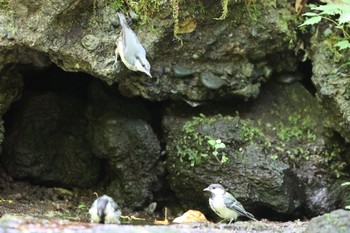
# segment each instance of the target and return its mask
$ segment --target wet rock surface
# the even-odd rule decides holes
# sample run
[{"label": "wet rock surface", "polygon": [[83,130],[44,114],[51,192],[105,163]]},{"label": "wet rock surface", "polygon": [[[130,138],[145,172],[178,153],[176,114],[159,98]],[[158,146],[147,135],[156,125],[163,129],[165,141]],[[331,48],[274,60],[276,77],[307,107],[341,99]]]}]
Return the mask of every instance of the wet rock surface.
[{"label": "wet rock surface", "polygon": [[313,55],[312,54],[313,73],[312,80],[317,90],[317,95],[324,109],[328,110],[329,117],[328,126],[340,133],[343,138],[348,142],[350,141],[349,133],[350,111],[349,112],[350,107],[349,103],[350,94],[349,90],[350,84],[348,77],[350,73],[349,67],[345,65],[349,56],[349,52],[343,56],[339,53],[332,44],[331,39],[313,36],[312,41],[312,45],[310,49]]},{"label": "wet rock surface", "polygon": [[27,179],[32,180],[37,183],[44,183],[60,185],[71,187],[87,187],[93,185],[98,181],[100,169],[99,161],[93,155],[84,135],[86,134],[86,122],[83,118],[83,111],[81,102],[72,96],[64,95],[58,95],[50,92],[41,94],[31,94],[27,93],[22,100],[14,108],[12,125],[8,127],[8,131],[3,145],[4,149],[1,158],[2,163],[6,168],[10,175],[16,179]]},{"label": "wet rock surface", "polygon": [[93,152],[97,157],[107,160],[108,165],[104,169],[109,171],[107,178],[110,182],[107,188],[109,194],[121,201],[120,204],[126,206],[131,209],[143,207],[153,199],[152,192],[157,185],[156,168],[157,162],[160,156],[160,144],[155,133],[149,123],[150,119],[150,114],[142,102],[134,101],[121,101],[120,99],[106,96],[100,85],[92,85],[89,92],[92,104],[88,106],[87,113],[89,122],[88,135]]},{"label": "wet rock surface", "polygon": [[[1,159],[4,170],[0,175],[0,188],[6,190],[18,179],[28,180],[42,185],[87,188],[100,193],[105,192],[117,199],[119,204],[129,212],[142,209],[159,200],[158,213],[169,204],[176,204],[174,213],[192,206],[210,214],[208,199],[201,191],[211,182],[220,182],[233,192],[246,208],[258,216],[285,219],[315,216],[343,206],[350,200],[346,189],[339,187],[342,182],[349,180],[349,122],[348,67],[339,65],[347,61],[323,38],[312,37],[310,48],[304,48],[308,43],[299,38],[297,15],[290,8],[290,1],[261,1],[256,4],[249,4],[243,1],[232,1],[226,20],[212,19],[223,10],[218,2],[203,1],[198,5],[180,5],[180,23],[195,15],[193,31],[180,35],[184,46],[173,38],[173,10],[168,0],[162,3],[160,12],[142,24],[131,11],[133,22],[131,26],[146,49],[152,68],[153,79],[126,69],[122,63],[114,65],[114,50],[119,31],[115,1],[25,1],[7,0],[0,3],[0,113],[7,123],[0,125]],[[86,75],[80,84],[66,83],[62,88],[76,87],[70,94],[48,90],[22,93],[23,83],[22,77],[33,68],[47,69],[52,63],[67,71],[88,73],[110,85],[106,86]],[[33,198],[45,189],[32,193],[29,188],[22,187],[25,191],[16,200],[24,201],[23,212],[31,214],[30,204],[35,203],[33,209],[47,206],[51,197]],[[300,48],[304,49],[312,64],[312,83],[297,71],[301,57]],[[315,86],[316,95],[321,104],[301,84]],[[119,95],[163,102],[156,104],[137,99],[126,99]],[[55,208],[63,213],[76,213],[74,209]],[[11,206],[6,206],[0,214],[11,213]],[[149,108],[158,108],[155,120]],[[122,226],[127,231],[140,230],[129,226]],[[22,96],[10,112],[8,108]],[[201,225],[188,230],[202,230]],[[150,227],[150,231],[166,230]],[[84,217],[75,220],[85,221]]]},{"label": "wet rock surface", "polygon": [[[345,150],[342,146],[333,141],[332,137],[328,137],[328,129],[320,127],[325,120],[322,110],[312,95],[299,83],[288,85],[269,83],[263,90],[257,101],[244,105],[231,103],[211,105],[210,104],[194,109],[181,105],[174,104],[168,107],[163,122],[164,129],[168,138],[167,144],[169,177],[170,184],[185,207],[194,207],[198,208],[207,204],[207,198],[200,192],[211,183],[220,183],[225,185],[243,205],[256,215],[263,209],[277,212],[286,215],[298,215],[302,213],[309,215],[324,213],[338,207],[345,190],[340,187],[342,181],[336,179],[336,173],[329,168],[328,158],[339,164],[345,163],[330,155],[336,150]],[[240,116],[233,117],[236,111],[240,112]],[[221,142],[226,146],[218,146]],[[192,199],[195,192],[197,197]]]},{"label": "wet rock surface", "polygon": [[234,231],[239,233],[248,232],[257,232],[268,233],[272,232],[293,233],[302,233],[307,223],[299,222],[300,221],[283,223],[273,222],[242,222],[229,225],[211,223],[207,224],[193,223],[195,224],[173,224],[165,226],[157,225],[146,225],[142,226],[128,225],[113,225],[115,224],[107,225],[82,223],[78,224],[73,222],[53,220],[46,220],[28,217],[4,215],[0,220],[0,230],[13,233],[20,232],[90,232],[94,233],[117,232],[115,231],[128,233],[139,232],[152,233],[171,232],[199,232],[230,232]]},{"label": "wet rock surface", "polygon": [[[152,202],[154,192],[158,191],[159,187],[156,167],[160,154],[160,143],[150,124],[151,116],[145,102],[141,100],[125,100],[111,88],[97,80],[93,80],[86,76],[84,80],[78,74],[69,74],[64,79],[59,71],[49,79],[46,72],[37,72],[37,77],[25,78],[26,88],[22,99],[18,101],[6,115],[6,140],[3,144],[1,159],[4,169],[4,173],[16,180],[28,180],[36,184],[73,188],[94,188],[99,194],[107,192],[115,198],[121,206],[128,207],[130,211],[136,208],[143,208]],[[69,83],[68,87],[63,86],[65,82]]]},{"label": "wet rock surface", "polygon": [[339,209],[323,215],[313,218],[305,230],[305,233],[312,233],[316,232],[321,233],[333,233],[350,232],[350,212],[342,209]]},{"label": "wet rock surface", "polygon": [[[7,58],[0,62],[0,66],[14,63],[27,64],[41,68],[52,62],[65,70],[85,72],[95,76],[110,84],[117,82],[122,87],[132,93],[151,100],[184,99],[199,101],[235,96],[247,99],[257,97],[262,82],[269,79],[271,71],[278,72],[284,70],[293,71],[297,68],[298,58],[294,56],[293,48],[297,43],[295,30],[295,15],[287,9],[287,1],[271,2],[247,5],[243,2],[236,2],[225,20],[214,20],[214,16],[221,12],[221,4],[214,2],[197,3],[187,6],[180,6],[180,16],[183,21],[190,15],[197,16],[194,31],[181,36],[184,43],[182,48],[169,36],[173,29],[172,7],[169,2],[163,3],[156,17],[141,25],[131,25],[148,52],[148,58],[151,62],[154,80],[150,80],[140,74],[128,71],[124,66],[113,66],[114,58],[115,42],[120,32],[114,2],[59,1],[52,3],[45,1],[33,5],[28,2],[19,2],[14,0],[7,3],[8,9],[0,9],[5,23],[1,27],[7,34],[12,34],[11,38],[4,36],[0,42],[2,56]],[[199,8],[207,13],[200,13]]]}]

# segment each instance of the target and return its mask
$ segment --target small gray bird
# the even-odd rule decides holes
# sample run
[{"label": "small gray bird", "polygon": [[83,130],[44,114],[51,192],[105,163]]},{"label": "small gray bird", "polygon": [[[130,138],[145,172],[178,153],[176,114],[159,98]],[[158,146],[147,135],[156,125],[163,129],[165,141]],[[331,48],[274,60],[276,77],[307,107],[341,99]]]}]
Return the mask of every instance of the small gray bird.
[{"label": "small gray bird", "polygon": [[144,48],[141,44],[138,38],[131,28],[129,27],[125,17],[123,14],[118,12],[119,20],[122,27],[120,35],[117,41],[117,47],[115,52],[116,56],[116,62],[118,59],[118,53],[123,63],[124,63],[127,68],[133,71],[139,71],[144,73],[150,77],[152,77],[150,73],[151,66],[146,57],[146,52]]},{"label": "small gray bird", "polygon": [[89,210],[90,218],[92,223],[97,223],[116,224],[120,224],[120,221],[121,211],[119,207],[115,201],[110,197],[106,195],[97,198],[93,203],[90,209]]},{"label": "small gray bird", "polygon": [[236,220],[238,216],[245,216],[253,220],[257,221],[253,215],[245,210],[241,203],[236,200],[230,193],[226,192],[225,188],[222,185],[218,184],[211,184],[211,185],[204,189],[203,191],[207,191],[211,193],[211,197],[209,199],[209,203],[212,210],[218,215],[225,220],[230,220],[229,225],[234,220]]}]

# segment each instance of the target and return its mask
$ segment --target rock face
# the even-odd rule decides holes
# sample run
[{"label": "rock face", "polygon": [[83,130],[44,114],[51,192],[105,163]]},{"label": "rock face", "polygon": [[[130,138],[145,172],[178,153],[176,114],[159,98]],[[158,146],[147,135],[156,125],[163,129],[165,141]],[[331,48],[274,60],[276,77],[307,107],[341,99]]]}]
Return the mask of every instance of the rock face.
[{"label": "rock face", "polygon": [[[92,2],[71,0],[54,2],[42,1],[34,4],[30,1],[23,2],[13,0],[2,6],[0,25],[5,34],[0,41],[0,52],[5,59],[0,64],[2,66],[15,63],[32,65],[41,68],[46,66],[52,62],[68,71],[81,71],[100,78],[110,84],[118,82],[120,89],[124,89],[133,94],[152,100],[162,100],[170,98],[200,101],[233,96],[249,99],[258,96],[261,83],[269,78],[273,71],[289,70],[294,71],[297,67],[298,59],[293,54],[292,49],[297,42],[295,32],[288,28],[294,26],[294,16],[286,7],[288,1],[274,1],[258,4],[235,3],[225,20],[214,20],[215,15],[219,15],[222,9],[219,3],[202,2],[191,5],[180,5],[179,17],[185,21],[191,15],[197,15],[202,19],[194,22],[194,31],[183,36],[183,46],[179,48],[168,35],[172,30],[173,19],[170,15],[172,7],[168,2],[157,8],[163,10],[145,24],[132,26],[148,52],[148,57],[151,62],[153,75],[157,79],[151,82],[145,77],[133,72],[126,71],[124,66],[113,66],[115,45],[120,29],[115,11],[117,3],[97,1]],[[199,9],[205,10],[205,14],[199,12]]]},{"label": "rock face", "polygon": [[4,149],[1,159],[8,172],[15,178],[22,179],[28,179],[36,183],[58,184],[70,187],[87,187],[96,184],[100,173],[100,163],[93,155],[89,146],[84,136],[86,133],[86,122],[82,117],[83,110],[80,101],[71,96],[60,96],[51,92],[42,94],[28,94],[24,96],[23,100],[14,107],[12,124],[9,128],[4,143]]},{"label": "rock face", "polygon": [[[301,85],[302,77],[295,72],[301,59],[294,51],[302,47],[297,36],[297,15],[289,10],[290,0],[275,1],[231,1],[227,17],[222,20],[212,19],[224,10],[218,1],[196,1],[192,4],[180,3],[179,8],[169,5],[178,1],[159,1],[160,12],[152,17],[140,14],[131,26],[146,49],[152,68],[153,79],[126,69],[123,64],[114,65],[115,42],[120,30],[115,10],[131,9],[123,5],[127,1],[84,1],[80,0],[34,1],[5,0],[0,2],[0,115],[4,115],[12,103],[21,98],[23,85],[22,77],[30,68],[44,69],[54,64],[66,71],[83,72],[100,79],[112,87],[107,87],[92,80],[84,98],[50,91],[23,94],[21,101],[15,107],[13,117],[6,126],[6,135],[4,139],[4,125],[0,124],[0,143],[4,140],[1,159],[6,170],[14,177],[44,184],[58,184],[71,187],[99,187],[118,200],[119,205],[139,210],[152,201],[160,183],[156,173],[161,154],[161,142],[166,145],[166,164],[168,177],[169,185],[185,207],[197,207],[203,210],[207,207],[207,198],[202,191],[209,183],[219,182],[229,188],[246,207],[257,215],[266,210],[286,216],[313,216],[339,207],[348,196],[340,186],[343,181],[335,178],[349,173],[346,167],[349,163],[349,116],[349,70],[328,61],[330,57],[337,62],[338,56],[327,40],[319,44],[316,37],[312,39],[309,53],[313,69],[312,81],[321,104]],[[138,96],[151,101],[164,101],[165,112],[158,111],[163,127],[157,136],[147,105],[137,100],[127,100],[118,94],[130,97]],[[183,43],[182,47],[172,36],[174,19],[180,22],[178,30]],[[174,101],[186,102],[195,109]],[[139,0],[153,5],[155,1]],[[135,11],[130,16],[135,19]]]},{"label": "rock face", "polygon": [[337,233],[350,232],[350,212],[345,210],[339,209],[323,215],[312,219],[307,227],[304,232],[307,233]]},{"label": "rock face", "polygon": [[152,201],[152,191],[156,191],[151,187],[156,185],[157,179],[155,169],[158,160],[160,156],[160,144],[153,130],[148,122],[150,118],[144,104],[133,101],[123,101],[104,95],[100,86],[92,85],[90,88],[91,105],[89,105],[87,113],[89,121],[89,140],[95,155],[100,158],[107,160],[108,165],[105,169],[109,170],[106,175],[110,182],[107,189],[109,194],[116,198],[119,204],[132,208],[139,208]]},{"label": "rock face", "polygon": [[349,52],[343,56],[338,52],[332,44],[332,41],[325,38],[313,37],[311,49],[312,53],[313,73],[312,80],[317,89],[317,96],[325,109],[329,111],[329,126],[333,128],[348,142],[350,142],[349,130],[350,116],[350,101],[349,103],[350,94],[349,90],[350,82],[347,77],[350,73],[346,66],[341,66],[347,62],[348,62]]},{"label": "rock face", "polygon": [[[337,208],[343,192],[340,187],[341,182],[336,179],[336,174],[332,173],[328,166],[327,160],[334,151],[334,142],[326,137],[327,129],[321,127],[313,128],[317,125],[320,126],[324,120],[322,111],[314,98],[299,84],[285,85],[270,83],[263,90],[257,101],[250,104],[236,105],[229,103],[217,105],[208,105],[195,110],[177,106],[169,107],[163,122],[165,130],[168,134],[167,151],[169,155],[168,164],[170,175],[169,180],[171,185],[186,208],[202,208],[207,199],[201,191],[210,183],[220,183],[227,187],[248,209],[257,214],[263,209],[277,212],[283,215],[297,215],[304,211],[310,216]],[[235,111],[240,112],[240,116],[233,117]],[[322,181],[317,181],[319,176],[323,177]],[[333,163],[340,162],[333,158]],[[200,111],[207,115],[199,115]],[[217,111],[223,115],[217,115]]]},{"label": "rock face", "polygon": [[[151,116],[143,102],[132,100],[125,100],[120,96],[115,94],[110,87],[103,85],[97,81],[85,81],[74,87],[77,77],[64,78],[70,85],[63,89],[61,78],[48,81],[38,80],[39,88],[35,86],[30,90],[25,90],[22,99],[18,101],[6,116],[8,123],[6,127],[6,135],[1,156],[2,163],[11,176],[17,179],[26,179],[38,184],[51,185],[60,185],[66,187],[97,188],[101,193],[106,192],[114,197],[121,206],[132,209],[144,207],[151,201],[157,186],[157,179],[155,167],[160,156],[160,143],[149,123]],[[53,91],[39,91],[44,85],[53,87]]]}]

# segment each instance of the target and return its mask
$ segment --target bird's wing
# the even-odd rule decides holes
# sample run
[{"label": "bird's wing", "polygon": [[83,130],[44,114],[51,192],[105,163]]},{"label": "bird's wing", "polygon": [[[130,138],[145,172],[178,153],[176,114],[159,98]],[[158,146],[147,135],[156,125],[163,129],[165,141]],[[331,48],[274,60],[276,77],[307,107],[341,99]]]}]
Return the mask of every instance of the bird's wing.
[{"label": "bird's wing", "polygon": [[[123,30],[124,36],[123,36],[125,48],[124,53],[126,58],[129,59],[131,58],[134,59],[136,58],[137,54],[142,53],[146,54],[145,53],[145,50],[140,43],[136,35],[132,30],[132,29],[125,27]],[[134,61],[130,61],[131,64],[134,64]]]},{"label": "bird's wing", "polygon": [[119,207],[116,202],[112,199],[111,198],[110,204],[111,202],[111,206],[115,209],[119,209]]},{"label": "bird's wing", "polygon": [[230,193],[225,193],[224,198],[224,202],[227,208],[237,211],[238,213],[251,219],[256,220],[253,215],[246,211],[241,203],[236,200]]}]

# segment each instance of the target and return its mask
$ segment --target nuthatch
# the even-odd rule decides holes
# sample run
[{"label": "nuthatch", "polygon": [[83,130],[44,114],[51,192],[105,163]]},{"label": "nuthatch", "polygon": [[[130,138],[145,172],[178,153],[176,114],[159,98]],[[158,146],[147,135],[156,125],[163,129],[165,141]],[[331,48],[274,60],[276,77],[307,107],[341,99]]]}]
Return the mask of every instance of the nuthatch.
[{"label": "nuthatch", "polygon": [[150,73],[150,69],[151,67],[146,57],[146,52],[133,30],[129,27],[125,17],[123,14],[118,12],[119,19],[121,27],[122,27],[120,35],[117,41],[117,47],[115,52],[116,54],[116,62],[118,59],[118,53],[125,66],[129,69],[135,71],[140,71],[146,74],[150,77],[152,77]]},{"label": "nuthatch", "polygon": [[209,203],[212,210],[218,215],[225,220],[230,220],[229,224],[234,220],[236,220],[238,216],[245,216],[255,221],[257,221],[253,215],[245,210],[241,203],[236,200],[230,193],[226,192],[226,191],[222,185],[218,184],[211,184],[211,185],[204,189],[203,191],[208,191],[211,193],[211,197],[209,199]]},{"label": "nuthatch", "polygon": [[91,222],[94,223],[119,224],[120,224],[120,221],[121,211],[119,207],[115,201],[110,197],[106,195],[97,198],[94,202],[89,210],[90,218]]}]

